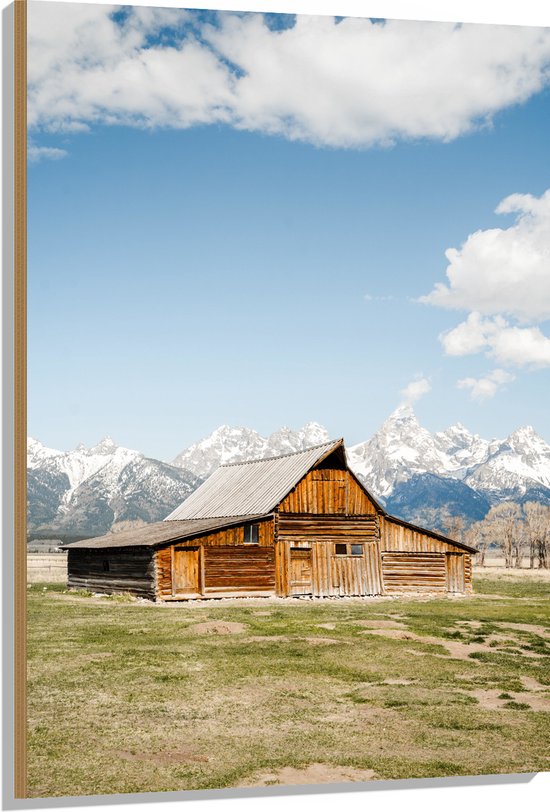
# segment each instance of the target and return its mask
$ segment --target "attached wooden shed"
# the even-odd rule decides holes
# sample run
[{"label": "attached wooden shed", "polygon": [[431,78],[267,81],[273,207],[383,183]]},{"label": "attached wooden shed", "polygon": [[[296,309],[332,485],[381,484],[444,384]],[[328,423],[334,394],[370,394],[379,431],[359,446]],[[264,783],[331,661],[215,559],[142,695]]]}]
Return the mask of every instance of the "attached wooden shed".
[{"label": "attached wooden shed", "polygon": [[222,466],[163,521],[135,530],[109,534],[68,545],[68,586],[102,592],[127,592],[147,598],[162,601],[239,596],[304,596],[321,597],[377,595],[419,591],[430,593],[471,592],[471,555],[475,549],[388,515],[349,468],[342,439],[289,455]]}]

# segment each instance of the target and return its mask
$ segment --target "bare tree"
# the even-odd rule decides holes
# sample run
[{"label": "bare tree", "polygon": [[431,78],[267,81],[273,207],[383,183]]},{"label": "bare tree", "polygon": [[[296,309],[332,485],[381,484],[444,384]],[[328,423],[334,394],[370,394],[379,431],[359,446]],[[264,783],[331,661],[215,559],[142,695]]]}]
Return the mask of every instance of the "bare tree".
[{"label": "bare tree", "polygon": [[486,553],[490,540],[490,535],[487,531],[484,521],[480,521],[471,525],[465,533],[463,539],[466,544],[477,549],[478,551],[478,557],[477,562],[479,566],[485,566],[485,559]]},{"label": "bare tree", "polygon": [[464,520],[461,516],[450,514],[443,519],[443,523],[446,535],[450,538],[456,541],[461,541],[464,531]]},{"label": "bare tree", "polygon": [[484,521],[486,532],[503,550],[506,568],[511,568],[514,564],[514,555],[517,563],[519,557],[521,567],[521,532],[522,512],[520,507],[512,502],[503,502],[491,508]]},{"label": "bare tree", "polygon": [[538,558],[538,562],[539,568],[548,568],[548,549],[550,545],[550,507],[541,503],[531,501],[524,504],[523,508],[525,524],[529,546],[530,567],[533,568],[535,564],[535,558]]}]

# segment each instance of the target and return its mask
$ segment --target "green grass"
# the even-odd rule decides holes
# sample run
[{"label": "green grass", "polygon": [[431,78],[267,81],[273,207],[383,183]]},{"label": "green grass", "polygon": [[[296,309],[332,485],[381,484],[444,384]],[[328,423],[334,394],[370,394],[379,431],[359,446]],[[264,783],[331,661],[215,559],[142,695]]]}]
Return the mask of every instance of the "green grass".
[{"label": "green grass", "polygon": [[[483,579],[475,582],[476,595],[467,599],[288,602],[237,601],[163,606],[70,593],[61,586],[35,585],[28,590],[29,795],[52,796],[241,786],[260,773],[288,766],[300,768],[316,762],[372,770],[382,779],[548,770],[549,714],[513,700],[511,692],[527,692],[520,678],[528,675],[544,685],[550,684],[549,640],[537,632],[507,628],[500,624],[521,623],[549,629],[548,587],[537,582]],[[415,634],[437,639],[441,644],[370,634],[357,621],[394,618]],[[245,623],[244,633],[231,635],[195,634],[193,624],[219,620]],[[485,710],[474,694],[478,690],[496,689],[510,701],[497,710]],[[453,659],[444,644],[454,642],[487,646],[466,659]],[[492,634],[506,635],[505,645],[493,647],[484,641]],[[481,625],[465,626],[461,621],[479,621]],[[335,629],[319,628],[319,624],[334,623]]]}]

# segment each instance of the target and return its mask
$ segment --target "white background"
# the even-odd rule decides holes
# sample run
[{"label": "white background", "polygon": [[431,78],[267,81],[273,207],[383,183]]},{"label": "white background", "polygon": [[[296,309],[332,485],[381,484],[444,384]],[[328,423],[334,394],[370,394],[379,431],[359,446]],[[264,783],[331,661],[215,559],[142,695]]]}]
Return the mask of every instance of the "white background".
[{"label": "white background", "polygon": [[[501,811],[542,810],[550,808],[550,773],[536,775],[530,783],[474,786],[437,787],[390,790],[369,789],[365,791],[218,800],[186,801],[124,804],[123,809],[130,808],[136,812],[161,812],[185,805],[186,812],[251,812],[259,809],[263,812],[308,812],[312,810],[323,812],[344,809],[348,812],[357,812],[361,810],[421,812],[471,812],[475,810]],[[234,0],[230,2],[189,2],[192,7],[235,10],[240,9],[270,11],[386,17],[407,19],[452,20],[467,22],[519,24],[527,25],[550,25],[550,4],[545,0],[499,0],[495,2],[488,0]],[[181,7],[183,3],[172,0],[138,0],[134,4]],[[122,807],[117,804],[101,807],[112,812]],[[0,0],[3,9],[9,4],[5,0]],[[4,668],[11,668],[11,663],[4,663]],[[521,740],[516,746],[521,749]]]}]

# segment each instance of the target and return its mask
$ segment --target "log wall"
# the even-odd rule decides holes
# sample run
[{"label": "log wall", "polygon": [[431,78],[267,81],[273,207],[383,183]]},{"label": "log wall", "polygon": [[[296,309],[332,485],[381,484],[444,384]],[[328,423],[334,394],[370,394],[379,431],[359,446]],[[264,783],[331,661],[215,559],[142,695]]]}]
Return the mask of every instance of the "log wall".
[{"label": "log wall", "polygon": [[151,599],[155,598],[155,560],[153,552],[150,548],[127,547],[127,548],[89,549],[68,549],[68,584],[70,588],[85,589],[95,592],[115,593],[128,592],[138,596]]},{"label": "log wall", "polygon": [[382,569],[385,589],[387,593],[398,593],[412,591],[447,592],[446,554],[442,552],[437,553],[429,552],[425,553],[411,552],[382,552]]},{"label": "log wall", "polygon": [[268,592],[274,594],[275,590],[275,559],[273,547],[245,546],[237,548],[229,546],[225,547],[204,547],[205,595],[220,592]]}]

